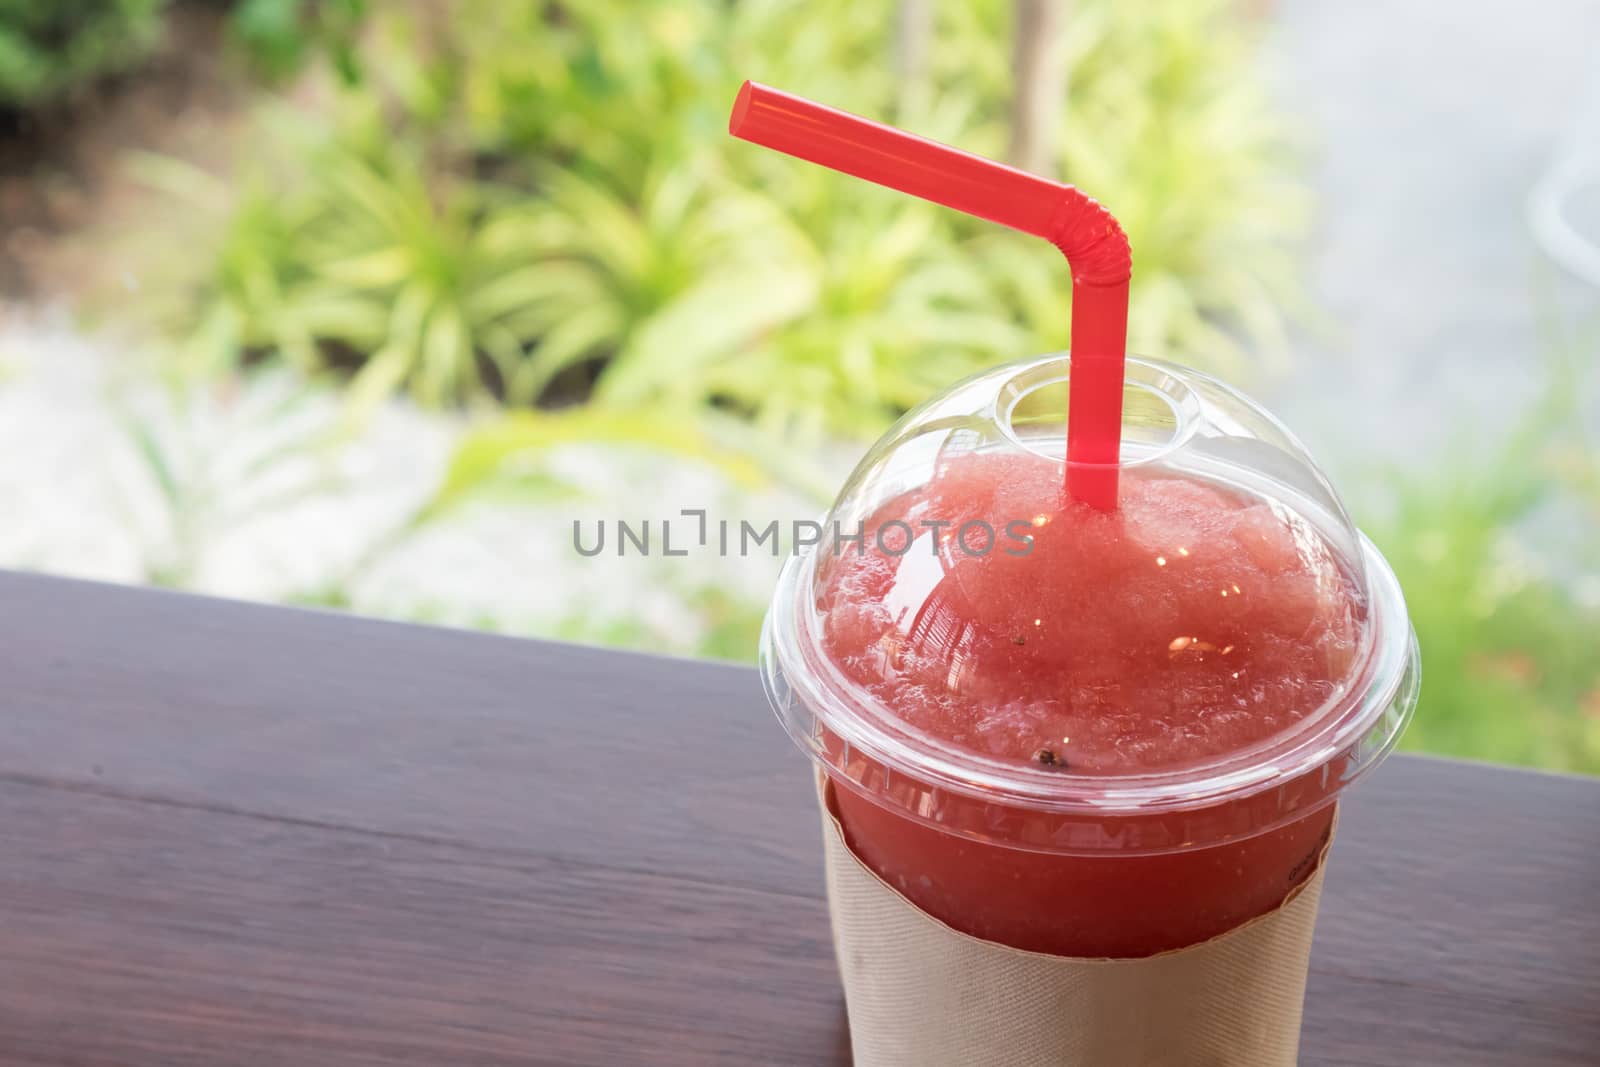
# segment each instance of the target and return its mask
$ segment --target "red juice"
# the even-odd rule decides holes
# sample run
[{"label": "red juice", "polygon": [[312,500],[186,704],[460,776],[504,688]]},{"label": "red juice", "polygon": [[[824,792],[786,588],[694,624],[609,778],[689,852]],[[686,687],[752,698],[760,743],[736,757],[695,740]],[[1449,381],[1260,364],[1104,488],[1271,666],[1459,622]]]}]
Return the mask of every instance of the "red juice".
[{"label": "red juice", "polygon": [[[896,729],[972,758],[1104,787],[1220,762],[1292,740],[1347,682],[1359,658],[1368,613],[1365,598],[1343,562],[1308,522],[1250,492],[1155,466],[1124,470],[1118,510],[1102,512],[1064,495],[1059,461],[1014,450],[968,453],[943,463],[929,484],[884,503],[867,521],[864,542],[821,557],[815,589],[822,653],[849,683],[894,716]],[[1020,948],[1071,956],[1139,957],[1205,940],[1270,910],[1311,873],[1330,828],[1339,773],[1324,766],[1278,788],[1196,811],[1132,815],[1053,814],[897,779],[825,729],[821,744],[848,773],[833,791],[836,811],[857,857],[919,907],[958,930]],[[1108,841],[1165,837],[1181,847],[1197,823],[1240,827],[1202,847],[1074,853],[1049,844],[1090,832]],[[867,780],[922,795],[921,819],[868,797]],[[1274,820],[1273,805],[1310,813]]]}]

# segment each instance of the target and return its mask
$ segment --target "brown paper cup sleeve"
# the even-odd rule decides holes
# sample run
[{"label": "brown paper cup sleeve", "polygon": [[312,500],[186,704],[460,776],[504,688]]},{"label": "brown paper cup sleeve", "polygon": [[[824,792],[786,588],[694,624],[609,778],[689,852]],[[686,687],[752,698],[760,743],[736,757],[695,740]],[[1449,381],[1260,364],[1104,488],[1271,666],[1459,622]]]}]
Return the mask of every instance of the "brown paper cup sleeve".
[{"label": "brown paper cup sleeve", "polygon": [[860,1067],[1291,1067],[1296,1063],[1307,967],[1328,846],[1323,847],[1315,874],[1288,896],[1276,910],[1205,942],[1145,959],[1121,960],[1067,958],[1023,951],[956,932],[914,906],[860,862],[849,847],[831,803],[831,785],[819,774],[828,894],[834,942],[847,1003],[855,1062]]}]

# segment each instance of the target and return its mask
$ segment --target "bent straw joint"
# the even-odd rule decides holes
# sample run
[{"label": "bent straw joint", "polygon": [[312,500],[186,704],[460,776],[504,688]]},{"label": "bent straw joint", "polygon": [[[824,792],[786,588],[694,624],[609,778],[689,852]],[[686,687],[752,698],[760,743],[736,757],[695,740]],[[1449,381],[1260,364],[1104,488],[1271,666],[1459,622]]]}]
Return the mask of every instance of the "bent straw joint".
[{"label": "bent straw joint", "polygon": [[1093,285],[1115,285],[1130,281],[1132,262],[1130,243],[1120,225],[1102,204],[1070,185],[1060,185],[1060,199],[1048,233],[1042,235],[1063,254],[1068,261],[1075,283]]},{"label": "bent straw joint", "polygon": [[1071,332],[1072,379],[1067,431],[1068,489],[1072,496],[1106,510],[1116,507],[1128,295],[1132,252],[1122,228],[1104,207],[1075,188],[755,83],[744,83],[728,121],[731,135],[1046,239],[1065,255],[1072,273],[1074,299]]}]

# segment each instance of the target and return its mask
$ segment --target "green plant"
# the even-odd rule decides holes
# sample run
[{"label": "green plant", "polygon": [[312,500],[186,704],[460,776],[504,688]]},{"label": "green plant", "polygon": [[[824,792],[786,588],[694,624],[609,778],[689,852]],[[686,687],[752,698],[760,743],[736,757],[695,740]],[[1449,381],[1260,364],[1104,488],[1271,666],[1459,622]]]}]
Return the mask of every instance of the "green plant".
[{"label": "green plant", "polygon": [[[372,574],[390,564],[416,539],[462,518],[464,510],[477,506],[544,508],[590,499],[590,490],[551,461],[560,449],[606,439],[612,454],[632,452],[641,457],[667,457],[716,470],[733,489],[746,491],[767,486],[764,466],[744,455],[737,425],[713,417],[701,420],[610,412],[595,408],[577,408],[559,412],[520,412],[476,424],[457,440],[444,474],[432,492],[394,525],[377,533],[347,567],[316,586],[299,590],[287,598],[291,603],[341,610],[372,610],[363,590]],[[632,616],[596,613],[592,608],[576,604],[564,615],[519,623],[486,614],[471,619],[470,625],[483,629],[632,648],[745,660],[753,654],[765,604],[722,588],[675,579],[669,569],[654,576],[658,588],[682,603],[682,622],[666,633]],[[447,603],[434,600],[401,609],[401,617],[414,622],[435,622],[462,616]]]},{"label": "green plant", "polygon": [[526,411],[486,420],[470,428],[455,444],[445,474],[431,493],[395,524],[375,535],[347,569],[323,588],[305,592],[296,600],[328,606],[349,606],[350,591],[377,565],[417,535],[457,516],[464,507],[487,500],[516,504],[545,503],[583,498],[585,489],[552,469],[551,456],[558,448],[604,440],[613,446],[715,467],[736,486],[750,488],[765,483],[765,469],[740,451],[736,435],[730,442],[719,419],[699,420],[646,413],[620,413],[598,408],[574,408],[558,412]]},{"label": "green plant", "polygon": [[[358,409],[404,385],[425,405],[440,406],[487,395],[491,385],[510,391],[522,380],[530,336],[525,313],[537,301],[541,274],[525,228],[512,224],[525,213],[517,202],[485,186],[462,182],[425,183],[405,146],[386,142],[370,152],[354,142],[332,141],[305,145],[315,159],[316,180],[277,187],[254,179],[219,209],[226,217],[209,271],[187,279],[187,300],[156,305],[158,317],[195,320],[181,349],[187,372],[215,373],[236,367],[253,352],[273,352],[304,373],[315,372],[353,353],[360,368],[351,384],[351,398]],[[216,180],[169,161],[143,161],[146,180],[189,195],[191,203],[215,202]]]},{"label": "green plant", "polygon": [[[300,172],[247,188],[225,222],[215,277],[188,286],[188,320],[203,323],[204,365],[227,365],[255,352],[280,352],[302,367],[351,360],[367,364],[356,395],[368,399],[402,383],[426,403],[449,403],[490,390],[517,404],[585,396],[617,409],[648,405],[727,410],[802,448],[829,434],[869,437],[931,389],[984,363],[1062,344],[1068,319],[1066,271],[1053,252],[1037,243],[727,140],[725,106],[746,72],[863,112],[890,114],[920,132],[989,153],[1001,151],[1009,91],[1007,4],[942,5],[925,100],[899,99],[888,58],[891,20],[886,9],[831,0],[801,7],[765,0],[634,6],[615,0],[580,0],[560,6],[417,2],[374,9],[360,37],[360,73],[316,147],[273,148],[273,155],[301,162]],[[1237,327],[1269,339],[1287,290],[1283,237],[1300,223],[1281,129],[1252,78],[1239,76],[1254,37],[1223,0],[1126,5],[1078,4],[1068,22],[1071,87],[1060,144],[1064,174],[1106,194],[1135,235],[1134,341],[1135,349],[1214,363],[1239,360]]]},{"label": "green plant", "polygon": [[372,32],[371,90],[396,102],[417,131],[459,146],[478,158],[534,160],[608,178],[630,195],[640,187],[626,178],[639,177],[663,149],[704,144],[723,122],[717,112],[725,79],[725,5],[701,0],[669,4],[630,4],[617,0],[573,0],[555,9],[543,4],[507,4],[489,0],[421,0],[386,11]]},{"label": "green plant", "polygon": [[[780,326],[806,304],[814,279],[794,262],[798,236],[783,230],[769,203],[737,189],[711,186],[691,169],[679,167],[645,175],[635,204],[574,172],[554,171],[546,176],[544,194],[519,218],[508,218],[496,238],[531,251],[534,262],[505,284],[529,297],[526,309],[512,319],[519,333],[534,338],[530,359],[507,383],[513,401],[532,402],[563,372],[587,359],[606,361],[599,388],[627,405],[647,394],[655,400],[701,401],[694,393],[695,368],[741,350],[755,336]],[[677,377],[666,389],[655,390],[638,382],[664,370]],[[762,249],[749,237],[760,231],[772,238]],[[662,360],[663,350],[678,353],[675,359]]]},{"label": "green plant", "polygon": [[[1063,178],[1104,197],[1129,234],[1134,254],[1129,351],[1206,366],[1236,377],[1248,372],[1251,359],[1269,365],[1282,360],[1284,311],[1302,308],[1293,240],[1309,224],[1310,198],[1297,180],[1294,142],[1260,78],[1249,76],[1262,27],[1240,16],[1234,0],[1159,0],[1145,4],[1076,4],[1067,23],[1068,102],[1059,141],[1059,169]],[[1064,347],[1066,316],[1059,297],[1060,265],[1051,249],[985,231],[973,238],[984,265],[1030,333],[1034,348]],[[1005,68],[992,62],[976,69],[990,96],[1003,95]],[[983,6],[951,5],[953,17],[976,18]],[[964,33],[984,32],[980,25],[968,25]]]},{"label": "green plant", "polygon": [[149,55],[160,39],[165,0],[0,0],[0,107],[32,107],[99,77],[126,69]]},{"label": "green plant", "polygon": [[[1561,504],[1572,489],[1592,485],[1600,463],[1582,441],[1573,402],[1582,393],[1572,372],[1558,372],[1543,403],[1530,412],[1505,444],[1492,450],[1462,444],[1449,464],[1423,472],[1390,474],[1381,500],[1371,500],[1362,521],[1395,568],[1404,589],[1423,657],[1422,695],[1417,717],[1403,740],[1408,749],[1600,774],[1600,606],[1575,596],[1572,577],[1593,560],[1546,557],[1542,568],[1523,546],[1533,517]],[[1590,498],[1591,519],[1600,517],[1600,498]]]},{"label": "green plant", "polygon": [[[295,382],[270,389],[239,390],[236,382],[204,391],[186,387],[123,400],[117,414],[131,448],[137,476],[118,483],[125,496],[119,501],[128,529],[140,542],[147,582],[179,589],[192,586],[210,548],[219,535],[320,493],[341,488],[343,482],[329,461],[329,449],[340,433],[336,422],[318,414],[309,403],[312,394]],[[139,506],[137,491],[154,501],[154,508]]]},{"label": "green plant", "polygon": [[293,296],[312,276],[304,244],[319,215],[318,205],[259,175],[242,175],[232,184],[201,169],[167,157],[138,153],[130,157],[129,168],[139,180],[190,206],[189,216],[172,220],[166,239],[191,249],[198,249],[205,268],[196,272],[193,258],[159,258],[145,274],[152,282],[135,312],[183,337],[167,367],[175,384],[232,374],[251,350],[270,350],[301,371],[311,370],[318,362],[316,333],[349,331],[348,321],[308,322]]},{"label": "green plant", "polygon": [[353,83],[359,79],[355,40],[367,13],[367,0],[241,0],[229,16],[229,35],[258,72],[270,79],[282,79],[303,67],[315,54],[327,54],[346,81]]}]

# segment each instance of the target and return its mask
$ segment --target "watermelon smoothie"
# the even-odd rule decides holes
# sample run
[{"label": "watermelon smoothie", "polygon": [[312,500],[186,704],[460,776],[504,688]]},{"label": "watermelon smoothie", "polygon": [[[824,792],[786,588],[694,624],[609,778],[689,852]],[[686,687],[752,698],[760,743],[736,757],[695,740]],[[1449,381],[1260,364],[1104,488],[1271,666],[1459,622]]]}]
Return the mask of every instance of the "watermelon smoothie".
[{"label": "watermelon smoothie", "polygon": [[[869,521],[863,549],[829,558],[819,588],[824,652],[846,677],[894,712],[907,727],[959,750],[1064,777],[1102,779],[1176,768],[1257,746],[1289,731],[1338,692],[1360,649],[1367,607],[1353,579],[1314,530],[1239,490],[1145,467],[1123,477],[1119,510],[1106,513],[1065,497],[1057,464],[1027,451],[959,456],[922,491],[891,501]],[[1073,956],[1142,956],[1208,939],[1272,908],[1311,873],[1334,814],[1330,805],[1268,832],[1213,847],[1140,857],[1063,856],[959,837],[905,818],[845,787],[834,800],[849,843],[864,862],[919,907],[957,929],[1016,947]],[[984,522],[998,532],[1015,516],[1026,516],[1019,538],[998,538],[987,553]],[[906,540],[928,520],[949,522],[922,546]]]},{"label": "watermelon smoothie", "polygon": [[1102,509],[1073,497],[1065,474],[1060,389],[1070,372],[1063,356],[1047,356],[986,370],[913,411],[866,455],[834,504],[824,541],[785,566],[762,637],[763,678],[779,720],[828,777],[827,801],[856,857],[911,903],[954,929],[1018,948],[1066,956],[1137,958],[1201,942],[1272,910],[1315,872],[1342,790],[1382,761],[1414,710],[1418,684],[1416,645],[1393,571],[1354,526],[1305,449],[1250,399],[1188,368],[1130,357],[1116,508]]}]

